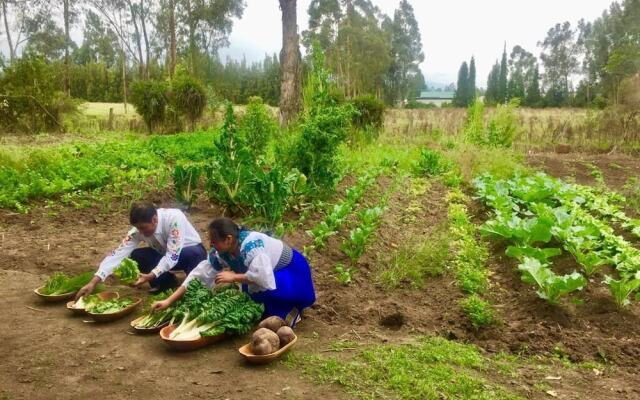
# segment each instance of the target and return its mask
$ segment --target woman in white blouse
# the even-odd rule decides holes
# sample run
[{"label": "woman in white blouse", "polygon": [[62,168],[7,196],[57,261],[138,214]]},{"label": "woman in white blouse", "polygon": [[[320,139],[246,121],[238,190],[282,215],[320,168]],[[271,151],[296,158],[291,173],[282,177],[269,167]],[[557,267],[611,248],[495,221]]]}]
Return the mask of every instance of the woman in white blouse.
[{"label": "woman in white blouse", "polygon": [[265,316],[278,316],[284,319],[288,317],[292,326],[297,321],[301,311],[315,303],[315,293],[309,265],[303,255],[280,240],[259,232],[251,231],[239,226],[229,218],[219,218],[209,223],[209,236],[212,248],[207,259],[199,264],[187,277],[182,286],[167,299],[153,304],[153,308],[159,310],[164,309],[183,296],[190,281],[199,278],[206,286],[213,287],[218,284],[241,283],[244,290],[248,292],[252,299],[265,305]]}]

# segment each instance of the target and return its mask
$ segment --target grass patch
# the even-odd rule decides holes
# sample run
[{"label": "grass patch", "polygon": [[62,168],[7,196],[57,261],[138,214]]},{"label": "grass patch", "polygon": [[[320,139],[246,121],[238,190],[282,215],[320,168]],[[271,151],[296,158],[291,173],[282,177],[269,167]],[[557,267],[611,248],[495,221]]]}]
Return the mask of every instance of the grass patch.
[{"label": "grass patch", "polygon": [[477,176],[485,173],[489,173],[506,178],[511,176],[515,173],[527,170],[523,165],[523,156],[510,149],[498,148],[482,147],[462,142],[452,149],[445,151],[445,157],[450,160],[456,165],[459,175],[468,183]]},{"label": "grass patch", "polygon": [[[476,233],[477,229],[473,223],[468,218],[466,205],[458,203],[450,203],[448,210],[448,218],[450,225],[450,235],[453,244],[455,257],[452,262],[453,271],[454,271],[458,285],[462,291],[469,294],[478,293],[483,293],[488,286],[488,272],[485,265],[488,258],[488,250],[482,242],[476,240]],[[455,194],[448,197],[452,199],[463,199],[465,195]]]},{"label": "grass patch", "polygon": [[474,294],[460,301],[462,308],[476,329],[488,326],[496,323],[493,307],[489,303],[478,296]]},{"label": "grass patch", "polygon": [[401,141],[395,142],[388,138],[381,138],[377,141],[357,148],[351,148],[345,145],[341,147],[339,156],[342,164],[346,169],[358,173],[362,172],[370,168],[391,163],[395,164],[400,173],[411,174],[415,164],[420,156],[420,148]]},{"label": "grass patch", "polygon": [[[124,103],[111,103],[91,102],[87,102],[79,105],[79,111],[83,114],[89,116],[104,117],[108,117],[110,109],[113,108],[114,115],[125,115],[125,110]],[[135,108],[132,104],[128,103],[127,106],[127,110],[126,114],[132,116],[137,116]]]},{"label": "grass patch", "polygon": [[484,357],[475,346],[457,343],[438,337],[422,338],[417,344],[376,346],[359,352],[355,357],[344,361],[336,358],[311,355],[291,355],[286,362],[294,367],[299,368],[319,382],[339,384],[358,397],[367,399],[392,397],[410,400],[437,399],[444,398],[478,400],[495,400],[522,399],[516,395],[482,377],[491,360]]},{"label": "grass patch", "polygon": [[389,265],[386,269],[380,271],[378,278],[384,287],[388,289],[396,288],[406,283],[410,284],[413,288],[423,288],[426,278],[439,276],[444,273],[449,257],[449,239],[446,224],[441,224],[435,229],[431,235],[420,238],[418,244],[409,245],[401,247],[394,255]]}]

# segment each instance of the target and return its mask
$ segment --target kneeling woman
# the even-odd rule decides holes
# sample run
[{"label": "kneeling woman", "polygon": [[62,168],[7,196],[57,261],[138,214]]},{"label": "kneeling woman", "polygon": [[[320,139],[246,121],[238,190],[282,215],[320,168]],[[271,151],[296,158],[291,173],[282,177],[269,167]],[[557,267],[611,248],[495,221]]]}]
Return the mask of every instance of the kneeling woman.
[{"label": "kneeling woman", "polygon": [[315,301],[315,293],[309,265],[303,255],[280,240],[261,233],[244,229],[228,218],[218,218],[211,222],[208,228],[210,241],[212,247],[207,260],[203,261],[189,274],[180,288],[167,299],[153,304],[152,308],[158,310],[164,309],[183,296],[190,281],[194,279],[199,279],[210,288],[218,284],[241,283],[244,291],[248,291],[253,300],[265,304],[265,316],[278,316],[288,321],[291,325],[295,325],[302,310],[312,305]]}]

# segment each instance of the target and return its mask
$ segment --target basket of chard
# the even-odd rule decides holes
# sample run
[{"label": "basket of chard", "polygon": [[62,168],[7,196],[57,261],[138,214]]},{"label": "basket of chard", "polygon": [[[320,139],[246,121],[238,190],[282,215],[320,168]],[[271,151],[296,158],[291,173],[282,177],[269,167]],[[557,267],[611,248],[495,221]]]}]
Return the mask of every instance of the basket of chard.
[{"label": "basket of chard", "polygon": [[145,301],[145,305],[141,316],[131,321],[130,325],[136,333],[157,333],[171,321],[174,308],[173,306],[161,311],[152,312],[151,305],[155,302],[164,300],[173,294],[173,290],[168,290],[151,296]]},{"label": "basket of chard", "polygon": [[117,299],[103,300],[91,304],[85,308],[87,315],[97,322],[110,322],[121,318],[133,312],[138,305],[142,302],[142,299],[128,298],[115,298]]},{"label": "basket of chard", "polygon": [[264,306],[253,301],[250,297],[233,286],[225,287],[213,292],[198,280],[193,280],[189,285],[184,296],[175,306],[172,313],[172,323],[160,330],[160,338],[172,349],[182,351],[196,349],[223,339],[228,336],[244,334],[250,331],[259,320],[264,310]]},{"label": "basket of chard", "polygon": [[87,309],[93,305],[101,301],[110,300],[119,298],[119,293],[115,292],[107,291],[109,292],[103,292],[91,295],[86,295],[81,297],[77,300],[73,300],[66,303],[66,308],[73,313],[79,315],[84,315],[87,313]]},{"label": "basket of chard", "polygon": [[69,276],[63,273],[57,272],[52,275],[42,286],[34,290],[35,294],[45,301],[50,302],[56,302],[68,300],[73,298],[79,289],[86,285],[93,278],[94,273],[90,271],[74,276]]}]

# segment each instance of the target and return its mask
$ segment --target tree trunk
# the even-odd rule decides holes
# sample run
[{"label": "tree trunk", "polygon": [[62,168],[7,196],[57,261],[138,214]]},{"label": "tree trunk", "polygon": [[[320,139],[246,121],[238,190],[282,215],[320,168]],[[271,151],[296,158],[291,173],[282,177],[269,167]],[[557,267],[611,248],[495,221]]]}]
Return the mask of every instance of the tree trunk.
[{"label": "tree trunk", "polygon": [[123,89],[124,109],[124,113],[127,114],[127,95],[126,74],[126,59],[125,54],[124,47],[123,44],[121,49],[122,65],[122,71]]},{"label": "tree trunk", "polygon": [[177,40],[176,29],[175,6],[175,0],[171,0],[169,3],[170,7],[169,23],[170,37],[170,45],[169,68],[169,76],[173,77],[175,69],[177,62]]},{"label": "tree trunk", "polygon": [[195,61],[197,49],[196,37],[196,33],[197,23],[193,15],[193,10],[191,6],[191,2],[187,0],[186,7],[187,11],[188,29],[189,53],[189,69],[190,73],[195,75]]},{"label": "tree trunk", "polygon": [[63,81],[64,92],[66,96],[70,96],[69,71],[69,44],[70,40],[69,31],[70,22],[69,7],[69,0],[64,0],[64,18],[65,40],[65,45],[64,68],[64,83]]},{"label": "tree trunk", "polygon": [[297,19],[296,0],[279,0],[282,15],[283,45],[280,56],[281,74],[280,124],[284,126],[288,125],[296,116],[300,109],[301,103],[300,61],[299,40],[297,29]]},{"label": "tree trunk", "polygon": [[2,0],[3,16],[5,28],[10,54],[10,60],[13,61],[15,57],[14,49],[13,45],[10,31],[8,23],[7,10],[7,0]]},{"label": "tree trunk", "polygon": [[149,79],[150,52],[150,48],[148,36],[146,28],[144,3],[144,0],[140,0],[140,11],[141,25],[143,33],[145,44],[146,59],[145,64],[145,79]]},{"label": "tree trunk", "polygon": [[141,37],[140,32],[138,26],[136,15],[136,11],[133,5],[133,1],[128,1],[129,6],[134,27],[134,33],[136,48],[137,46],[139,65],[139,74],[141,78],[143,78],[145,69],[142,52]]}]

